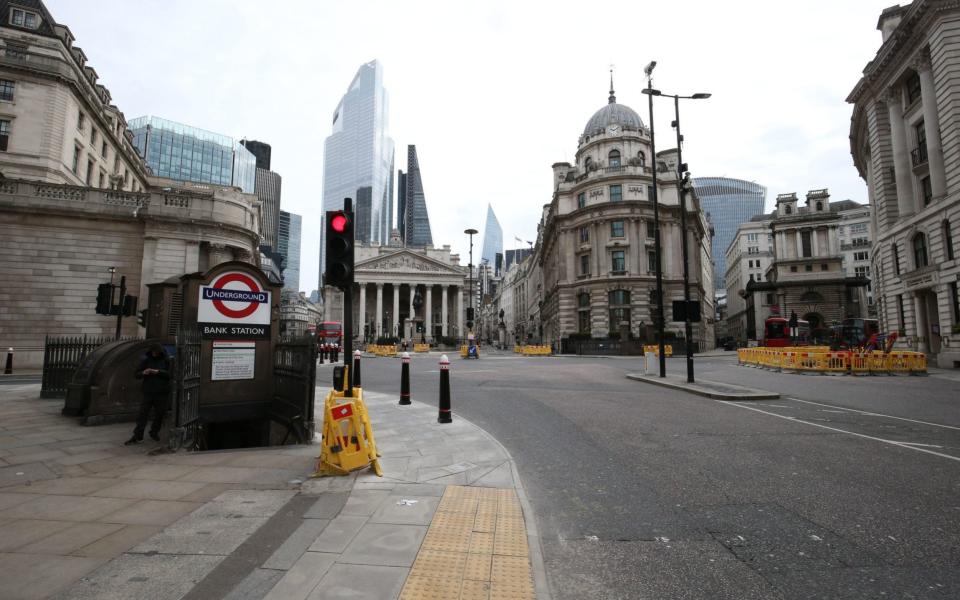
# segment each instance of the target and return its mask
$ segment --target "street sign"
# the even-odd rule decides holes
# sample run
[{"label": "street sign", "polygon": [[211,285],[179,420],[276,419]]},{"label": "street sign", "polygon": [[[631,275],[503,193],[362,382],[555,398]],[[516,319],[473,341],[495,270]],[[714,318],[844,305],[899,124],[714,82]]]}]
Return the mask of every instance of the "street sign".
[{"label": "street sign", "polygon": [[[672,302],[673,321],[676,322],[686,321],[687,316],[687,312],[685,309],[685,302],[681,300],[677,300]],[[692,299],[689,303],[689,320],[692,322],[699,322],[701,319],[700,302]]]},{"label": "street sign", "polygon": [[200,286],[197,319],[202,337],[221,339],[267,339],[270,335],[271,301],[271,292],[260,288],[256,281],[246,273],[235,271],[229,271],[221,275],[208,286]]}]

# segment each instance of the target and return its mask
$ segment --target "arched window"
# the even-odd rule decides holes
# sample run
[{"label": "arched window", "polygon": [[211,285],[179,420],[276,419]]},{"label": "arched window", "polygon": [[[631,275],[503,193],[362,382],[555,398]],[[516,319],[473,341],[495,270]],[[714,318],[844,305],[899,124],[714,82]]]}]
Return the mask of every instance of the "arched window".
[{"label": "arched window", "polygon": [[785,206],[785,214],[789,214],[788,215],[792,213],[792,209],[790,205],[789,204]]},{"label": "arched window", "polygon": [[637,155],[638,163],[640,167],[645,167],[645,156],[643,152],[639,151]]},{"label": "arched window", "polygon": [[951,228],[949,220],[944,220],[942,223],[942,232],[944,249],[946,260],[954,260],[954,252]]},{"label": "arched window", "polygon": [[916,268],[926,267],[928,264],[927,248],[925,236],[923,233],[917,233],[912,239],[915,263]]},{"label": "arched window", "polygon": [[820,212],[821,211],[823,210],[823,203],[820,201],[819,200],[816,204],[816,211]]},{"label": "arched window", "polygon": [[900,275],[901,273],[901,269],[899,257],[898,247],[896,243],[891,245],[891,250],[893,257],[895,270],[895,274]]},{"label": "arched window", "polygon": [[612,150],[608,156],[608,167],[621,167],[621,153],[617,150]]},{"label": "arched window", "polygon": [[592,158],[593,157],[587,156],[584,163],[584,167],[586,171],[590,171],[592,167],[593,163]]}]

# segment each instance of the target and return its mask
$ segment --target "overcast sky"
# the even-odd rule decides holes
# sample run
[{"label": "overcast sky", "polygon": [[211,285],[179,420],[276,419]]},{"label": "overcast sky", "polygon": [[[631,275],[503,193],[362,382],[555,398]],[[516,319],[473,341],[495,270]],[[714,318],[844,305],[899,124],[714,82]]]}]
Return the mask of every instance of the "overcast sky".
[{"label": "overcast sky", "polygon": [[[322,183],[323,141],[330,133],[332,113],[360,65],[375,58],[383,62],[390,101],[390,133],[396,144],[396,166],[406,165],[406,145],[416,143],[435,245],[451,244],[466,264],[468,226],[482,230],[489,202],[502,224],[506,248],[513,247],[515,236],[534,241],[542,207],[552,199],[551,163],[574,160],[577,140],[590,116],[607,102],[609,64],[613,63],[617,102],[633,107],[649,125],[642,69],[650,60],[658,61],[653,85],[667,93],[711,92],[714,97],[681,105],[685,158],[695,176],[730,176],[766,185],[768,209],[777,194],[827,187],[834,198],[866,202],[866,188],[853,166],[848,143],[851,108],[844,100],[879,47],[878,14],[894,0],[718,1],[545,2],[489,0],[482,2],[221,0],[45,0],[56,21],[68,25],[127,119],[149,113],[239,138],[257,139],[273,145],[272,169],[283,176],[282,209],[303,215],[300,289],[316,288]],[[658,150],[673,146],[672,103],[662,99],[655,104]]]}]

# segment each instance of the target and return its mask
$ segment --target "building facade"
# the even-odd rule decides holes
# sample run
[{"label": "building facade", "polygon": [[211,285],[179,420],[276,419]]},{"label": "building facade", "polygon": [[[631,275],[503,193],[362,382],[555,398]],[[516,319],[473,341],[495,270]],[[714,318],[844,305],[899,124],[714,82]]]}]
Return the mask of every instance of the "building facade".
[{"label": "building facade", "polygon": [[497,269],[496,260],[496,254],[502,254],[503,250],[503,235],[502,228],[490,204],[489,203],[484,227],[481,259],[481,263],[485,263],[494,269],[495,273]]},{"label": "building facade", "polygon": [[279,229],[277,250],[284,258],[283,285],[284,289],[292,291],[299,292],[300,286],[300,259],[302,224],[302,216],[281,210],[279,216]]},{"label": "building facade", "polygon": [[[865,206],[849,200],[831,202],[827,188],[807,192],[805,206],[798,206],[798,197],[793,193],[777,195],[777,210],[764,218],[759,217],[740,228],[727,256],[731,260],[727,273],[730,283],[747,281],[743,288],[728,287],[728,330],[741,340],[762,340],[764,320],[772,315],[787,316],[796,313],[798,318],[808,321],[816,341],[825,342],[829,340],[829,327],[840,323],[846,317],[868,317],[867,277],[846,276],[838,229],[844,221],[842,214],[848,211],[862,210]],[[760,260],[764,266],[761,277],[749,265],[751,260]],[[736,256],[737,249],[747,247],[747,254]],[[736,311],[730,307],[737,297]],[[766,248],[773,256],[763,255]]]},{"label": "building facade", "polygon": [[773,262],[773,237],[770,231],[770,215],[755,216],[746,223],[740,225],[726,250],[725,257],[726,272],[724,278],[725,286],[724,335],[743,341],[748,339],[747,330],[757,331],[756,314],[751,315],[753,322],[751,327],[747,327],[746,292],[749,283],[764,281],[767,270]]},{"label": "building facade", "polygon": [[[533,321],[544,342],[552,344],[572,334],[608,337],[651,339],[657,303],[655,279],[657,256],[654,247],[653,179],[651,161],[650,133],[634,110],[617,103],[612,88],[607,103],[590,118],[579,140],[575,164],[554,163],[554,192],[552,202],[545,208],[532,258],[541,266],[536,285],[542,286],[542,306],[525,306],[528,321]],[[660,233],[662,249],[665,330],[682,335],[684,323],[672,321],[672,300],[683,300],[680,215],[676,172],[660,172],[658,178]],[[695,194],[687,194],[687,229],[691,298],[700,302],[702,320],[693,323],[693,342],[702,348],[713,344],[713,287],[711,279],[709,228]]]},{"label": "building facade", "polygon": [[255,176],[255,192],[260,202],[262,219],[263,243],[274,249],[278,248],[278,234],[281,199],[282,179],[280,175],[270,170],[266,170],[258,167]]},{"label": "building facade", "polygon": [[766,188],[756,183],[737,179],[721,177],[693,178],[693,184],[702,207],[714,231],[711,247],[713,259],[713,277],[716,290],[721,293],[728,287],[724,280],[726,269],[726,251],[735,236],[740,225],[747,222],[754,216],[763,214],[766,194]]},{"label": "building facade", "polygon": [[960,263],[955,240],[960,232],[960,92],[953,83],[960,74],[960,6],[948,0],[917,0],[905,6],[894,6],[883,11],[877,24],[883,43],[846,100],[853,105],[850,139],[853,162],[866,183],[871,205],[873,232],[870,261],[877,307],[882,329],[900,332],[899,345],[927,353],[933,363],[943,367],[960,367]]},{"label": "building facade", "polygon": [[425,197],[421,172],[415,145],[408,145],[407,162],[407,173],[400,172],[399,177],[402,187],[398,207],[401,214],[398,218],[400,235],[406,246],[414,248],[423,248],[433,245],[432,232]]},{"label": "building facade", "polygon": [[[322,208],[323,212],[342,209],[344,198],[355,198],[358,189],[369,186],[371,202],[369,216],[363,228],[355,227],[356,240],[361,243],[387,245],[392,227],[393,196],[394,144],[388,133],[388,96],[383,84],[383,66],[375,60],[361,66],[334,112],[332,120],[332,134],[325,139]],[[325,242],[321,228],[320,251],[320,281],[322,281],[325,258]]]},{"label": "building facade", "polygon": [[256,157],[241,144],[230,137],[162,118],[151,116],[142,116],[131,120],[129,126],[134,136],[134,144],[143,159],[157,177],[176,181],[239,187],[245,193],[255,193]]}]

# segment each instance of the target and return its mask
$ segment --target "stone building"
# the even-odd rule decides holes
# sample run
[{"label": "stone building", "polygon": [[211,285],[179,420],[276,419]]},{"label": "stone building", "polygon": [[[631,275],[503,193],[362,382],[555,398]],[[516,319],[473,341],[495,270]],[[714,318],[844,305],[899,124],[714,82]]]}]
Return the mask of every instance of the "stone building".
[{"label": "stone building", "polygon": [[[772,314],[788,316],[795,312],[799,318],[807,321],[815,334],[825,338],[829,327],[848,317],[864,317],[868,316],[867,278],[845,275],[838,230],[843,220],[842,213],[863,208],[861,204],[848,200],[831,203],[828,189],[818,189],[806,193],[806,206],[800,207],[795,193],[777,195],[777,209],[762,220],[755,217],[769,236],[762,235],[754,222],[740,228],[730,248],[740,248],[740,238],[747,237],[747,261],[751,260],[751,248],[768,248],[772,255],[765,257],[753,251],[765,265],[761,279],[749,270],[746,285],[739,289],[728,288],[728,305],[733,296],[744,299],[744,304],[735,317],[733,310],[729,310],[728,325],[733,317],[741,320],[742,339],[758,340],[763,338],[763,321]],[[739,257],[739,268],[735,256],[729,251],[727,277],[730,281],[743,280],[743,255]],[[738,267],[741,271],[738,278],[734,271]],[[750,242],[750,235],[757,236]]]},{"label": "stone building", "polygon": [[[111,104],[110,92],[98,82],[96,73],[66,26],[57,24],[40,1],[17,3],[0,1],[0,174],[0,276],[9,284],[0,294],[0,346],[16,348],[18,368],[36,368],[42,364],[45,335],[114,335],[117,318],[95,314],[97,285],[111,280],[110,267],[115,267],[115,282],[126,275],[127,294],[139,296],[139,308],[147,307],[147,285],[234,259],[257,263],[261,210],[256,197],[232,188],[171,182],[153,178],[135,150],[122,112]],[[122,335],[138,335],[137,318],[123,318]]]},{"label": "stone building", "polygon": [[[651,339],[656,306],[654,230],[650,133],[636,112],[617,102],[612,88],[606,106],[597,111],[589,120],[578,142],[575,165],[564,162],[553,164],[554,190],[552,202],[545,208],[534,259],[541,268],[542,306],[527,306],[529,317],[532,313],[543,331],[543,342],[551,344],[576,332],[602,338],[612,335]],[[658,173],[665,326],[668,331],[683,332],[683,322],[672,322],[672,300],[683,300],[680,216],[676,173],[665,168]],[[687,220],[691,300],[700,300],[702,320],[693,324],[693,335],[700,348],[713,343],[713,295],[709,227],[692,190],[687,193]],[[669,152],[656,159],[667,162]]]},{"label": "stone building", "polygon": [[[773,239],[770,230],[770,215],[759,215],[740,225],[734,234],[725,254],[725,271],[724,281],[726,286],[725,326],[724,335],[733,337],[738,340],[748,340],[747,332],[746,291],[748,283],[764,281],[766,272],[773,261]],[[749,329],[757,332],[756,313],[750,317],[754,320]]]},{"label": "stone building", "polygon": [[881,13],[877,27],[882,32],[882,44],[847,99],[853,106],[850,140],[854,164],[866,182],[871,205],[874,234],[870,258],[875,297],[882,329],[901,332],[900,345],[928,353],[934,363],[946,368],[960,366],[960,264],[955,243],[960,221],[960,91],[954,83],[960,74],[960,4],[946,0],[917,0],[905,6],[892,6]]}]

